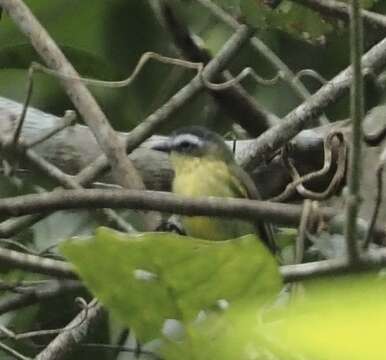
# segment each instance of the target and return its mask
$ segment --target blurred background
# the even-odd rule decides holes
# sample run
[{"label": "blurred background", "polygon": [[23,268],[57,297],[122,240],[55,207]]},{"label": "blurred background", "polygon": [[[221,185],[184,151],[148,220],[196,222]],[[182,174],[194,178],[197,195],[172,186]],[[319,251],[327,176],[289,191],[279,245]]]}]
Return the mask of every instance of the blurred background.
[{"label": "blurred background", "polygon": [[[167,30],[162,25],[157,1],[131,0],[54,0],[28,0],[28,4],[80,73],[84,76],[107,80],[117,80],[128,78],[142,54],[147,51],[154,51],[167,56],[180,57]],[[347,28],[341,21],[329,21],[318,14],[293,2],[283,1],[274,10],[255,1],[251,12],[247,1],[229,1],[219,2],[231,13],[257,27],[256,33],[295,73],[303,69],[312,69],[328,80],[349,64],[349,46]],[[127,132],[161,105],[194,75],[193,71],[151,61],[132,85],[127,88],[115,89],[93,87],[92,90],[115,128]],[[9,18],[3,14],[0,30],[0,95],[20,101],[24,100],[26,83],[26,70],[31,62],[40,60],[26,39],[18,30]],[[180,21],[188,26],[193,33],[200,37],[204,46],[214,55],[231,34],[232,30],[196,1],[190,0],[172,0],[172,5]],[[225,133],[231,122],[215,106],[209,96],[201,95],[174,117],[163,130],[167,132],[176,126],[201,123]],[[302,101],[288,85],[281,82],[272,86],[263,86],[247,79],[243,83],[254,97],[265,107],[280,117],[285,115]],[[61,115],[72,106],[56,79],[39,73],[35,78],[35,88],[31,104],[42,110]],[[233,63],[232,70],[236,73],[246,66],[252,66],[258,74],[266,78],[273,78],[277,72],[257,51],[248,46]],[[333,120],[348,117],[347,98],[329,110],[328,116]],[[386,12],[385,1],[365,0],[363,5],[375,11]],[[382,37],[382,33],[366,32],[365,45],[366,49]],[[320,86],[319,80],[305,77],[305,84],[311,93]],[[373,102],[377,94],[369,93],[368,97]]]},{"label": "blurred background", "polygon": [[[82,76],[105,80],[121,80],[129,77],[144,52],[151,51],[167,56],[181,58],[168,31],[164,28],[158,0],[25,0],[28,5]],[[349,46],[348,29],[344,22],[325,18],[295,2],[284,0],[273,9],[266,5],[269,0],[217,0],[218,4],[238,19],[256,27],[256,33],[294,73],[309,68],[329,80],[349,65]],[[150,61],[130,86],[118,89],[95,87],[90,88],[116,130],[128,132],[163,104],[195,75],[194,71]],[[24,102],[27,82],[27,70],[32,61],[41,61],[26,38],[18,30],[10,18],[3,13],[0,23],[0,96]],[[40,252],[71,236],[92,233],[98,224],[94,217],[85,212],[56,212],[18,235],[14,239]],[[19,331],[57,328],[69,321],[80,311],[73,303],[74,293],[63,296],[9,313],[0,317],[0,322]],[[178,19],[200,38],[200,42],[213,57],[234,31],[215,16],[197,0],[171,0],[170,3]],[[209,95],[203,92],[170,119],[160,132],[167,134],[174,128],[194,124],[204,125],[226,135],[234,121],[225,115]],[[260,85],[250,79],[244,79],[243,84],[254,98],[265,108],[281,118],[303,101],[288,84],[282,81],[270,86]],[[73,107],[57,80],[44,74],[35,74],[33,95],[31,105],[41,110],[60,116]],[[232,73],[237,74],[247,66],[253,67],[257,74],[268,79],[273,78],[278,71],[260,54],[248,44],[231,64]],[[111,319],[106,319],[96,332],[93,342],[100,341],[106,343],[123,335],[123,344],[131,344],[128,333]],[[2,175],[0,179],[0,196],[4,197],[35,191],[30,181],[19,185]],[[348,118],[349,111],[347,95],[325,113],[331,121]],[[35,280],[37,276],[2,268],[0,264],[0,277],[7,281]],[[31,354],[38,351],[53,338],[48,336],[35,343],[13,344],[19,351]],[[366,93],[366,107],[370,108],[381,101],[382,93],[369,82]],[[386,15],[386,0],[362,0],[363,7]],[[375,30],[365,32],[364,47],[366,51],[385,35]],[[109,359],[117,358],[117,353],[87,350],[88,358]],[[311,94],[321,86],[320,81],[307,77],[303,82]],[[0,303],[10,298],[3,290],[0,294]],[[80,351],[70,359],[84,359],[84,352]],[[135,222],[132,215],[125,214],[130,222]],[[90,298],[83,290],[82,296]]]}]

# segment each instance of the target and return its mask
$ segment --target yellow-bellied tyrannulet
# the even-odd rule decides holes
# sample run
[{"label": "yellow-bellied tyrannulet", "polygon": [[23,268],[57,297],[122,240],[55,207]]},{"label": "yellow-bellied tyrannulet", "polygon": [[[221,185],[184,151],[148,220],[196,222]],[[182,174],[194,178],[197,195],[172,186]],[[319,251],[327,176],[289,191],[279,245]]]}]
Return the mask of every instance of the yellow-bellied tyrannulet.
[{"label": "yellow-bellied tyrannulet", "polygon": [[[194,126],[176,131],[168,140],[154,147],[157,150],[169,152],[171,162],[175,172],[172,188],[173,192],[179,195],[194,197],[210,196],[239,198],[260,199],[259,194],[252,180],[246,172],[236,164],[232,153],[221,137],[217,134],[205,128]],[[273,251],[275,250],[271,229],[269,225],[261,222],[254,224],[246,221],[213,217],[196,216],[192,217],[185,216],[182,220],[186,232],[189,236],[211,240],[224,240],[234,238],[257,231],[264,243]]]}]

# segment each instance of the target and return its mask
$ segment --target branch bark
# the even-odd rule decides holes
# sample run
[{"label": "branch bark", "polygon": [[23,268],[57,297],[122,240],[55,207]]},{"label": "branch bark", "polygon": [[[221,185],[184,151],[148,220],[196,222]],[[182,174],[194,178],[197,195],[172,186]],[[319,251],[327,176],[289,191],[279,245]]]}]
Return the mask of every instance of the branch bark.
[{"label": "branch bark", "polygon": [[[107,118],[87,88],[82,82],[74,80],[62,79],[60,81],[69,97],[93,132],[101,148],[106,155],[113,170],[113,173],[118,183],[127,188],[145,189],[141,178],[133,165],[126,155],[124,145],[111,126]],[[36,50],[49,67],[58,72],[73,78],[79,77],[79,75],[48,33],[35,17],[22,0],[0,0],[0,4],[21,30],[29,39]]]},{"label": "branch bark", "polygon": [[[305,280],[329,275],[333,276],[380,269],[386,266],[386,249],[378,249],[376,253],[367,254],[363,254],[358,263],[354,265],[347,261],[347,257],[328,260],[312,262],[303,264],[289,265],[281,266],[280,271],[285,283]],[[45,274],[63,279],[76,279],[77,275],[71,266],[63,262],[56,261],[56,263],[51,263],[50,267],[54,271],[47,271],[48,267],[41,262],[42,258],[32,255],[25,256],[25,254],[18,253],[18,258],[23,261],[13,261],[14,253],[7,259],[7,252],[11,250],[4,250],[0,248],[0,260],[13,268],[34,272],[34,273]]]},{"label": "branch bark", "polygon": [[[58,336],[41,352],[35,357],[35,360],[59,360],[67,358],[75,350],[77,345],[83,341],[102,319],[104,314],[104,308],[94,300],[89,304],[89,308],[87,311],[87,317],[83,322],[82,320],[85,315],[84,310],[74,318]],[[70,328],[72,329],[66,332],[66,328]]]},{"label": "branch bark", "polygon": [[4,296],[0,298],[0,316],[10,311],[14,311],[21,308],[43,301],[51,299],[70,293],[74,292],[78,292],[84,288],[84,286],[81,282],[72,280],[67,280],[63,281],[53,281],[43,285],[37,287],[30,291],[26,293],[20,294],[13,294],[8,296]]},{"label": "branch bark", "polygon": [[[320,89],[306,101],[291,112],[282,120],[281,124],[274,127],[268,130],[257,139],[253,145],[248,148],[248,153],[243,154],[244,166],[248,169],[252,169],[265,159],[264,157],[281,147],[296,135],[306,126],[308,121],[320,115],[324,109],[340,98],[349,88],[352,82],[353,75],[351,65]],[[362,58],[362,67],[364,74],[368,73],[375,74],[383,68],[386,64],[386,39],[383,39],[366,53]]]},{"label": "branch bark", "polygon": [[[240,84],[235,84],[227,89],[220,91],[208,90],[212,97],[216,102],[221,110],[230,116],[235,122],[240,124],[249,134],[255,137],[261,134],[271,126],[278,123],[279,120],[277,116],[265,109],[253,99]],[[197,62],[208,63],[212,58],[209,52],[197,45],[186,26],[177,18],[168,0],[162,0],[160,4],[162,16],[165,24],[174,41],[175,45],[185,58],[191,61]],[[222,83],[232,78],[228,72],[224,72],[216,77],[216,81]]]},{"label": "branch bark", "polygon": [[74,272],[71,266],[66,263],[62,261],[54,260],[33,255],[21,253],[16,251],[2,248],[0,248],[0,260],[3,265],[6,266],[36,273],[44,274],[52,276],[57,276],[60,278],[68,278],[73,279],[78,277]]},{"label": "branch bark", "polygon": [[[342,20],[349,24],[350,18],[350,9],[348,4],[344,2],[340,1],[330,0],[292,0],[292,1],[300,4],[310,8],[318,12],[322,15]],[[372,28],[386,32],[386,16],[380,14],[365,10],[361,10],[361,16],[363,20],[364,25]]]},{"label": "branch bark", "polygon": [[[310,93],[300,80],[295,75],[292,71],[261,39],[256,36],[253,36],[250,41],[251,46],[258,51],[260,55],[266,59],[276,70],[282,74],[283,78],[301,99],[307,100],[310,96]],[[208,10],[215,16],[229,26],[235,30],[240,26],[239,22],[226,12],[219,6],[211,0],[195,0]],[[321,124],[328,124],[329,120],[323,114],[320,118]]]},{"label": "branch bark", "polygon": [[363,73],[362,75],[361,59],[363,43],[362,24],[360,13],[360,5],[359,0],[352,0],[350,15],[350,47],[353,77],[350,102],[352,125],[352,139],[349,164],[348,187],[348,192],[346,208],[346,219],[345,234],[348,260],[354,263],[358,261],[359,255],[359,249],[357,241],[357,219],[360,203],[360,184],[362,172],[362,160],[361,156],[362,142],[362,123],[364,112]]}]

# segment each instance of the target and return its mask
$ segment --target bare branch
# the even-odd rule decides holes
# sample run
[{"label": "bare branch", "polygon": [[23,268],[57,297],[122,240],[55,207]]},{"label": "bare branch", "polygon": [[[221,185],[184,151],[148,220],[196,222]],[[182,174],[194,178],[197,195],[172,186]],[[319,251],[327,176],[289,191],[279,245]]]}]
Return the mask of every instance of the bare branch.
[{"label": "bare branch", "polygon": [[51,281],[46,284],[41,285],[28,290],[27,292],[20,294],[12,294],[8,296],[5,296],[0,299],[0,315],[12,311],[43,301],[55,298],[61,296],[70,292],[76,292],[84,288],[84,286],[81,282],[77,281],[69,280],[64,281]]},{"label": "bare branch", "polygon": [[27,357],[21,354],[12,348],[1,342],[0,343],[0,350],[14,357],[15,359],[20,360],[32,360],[32,358]]},{"label": "bare branch", "polygon": [[29,148],[33,147],[47,140],[59,132],[65,129],[65,128],[74,124],[76,119],[76,114],[73,110],[70,110],[66,111],[63,117],[59,123],[54,127],[47,132],[48,133],[41,134],[41,136],[29,143],[25,143],[25,147]]},{"label": "bare branch", "polygon": [[386,149],[384,149],[381,154],[376,170],[376,196],[374,208],[365,241],[363,246],[365,250],[368,248],[371,242],[379,213],[380,208],[383,198],[383,173],[386,162]]},{"label": "bare branch", "polygon": [[[224,111],[245,129],[250,135],[257,136],[263,132],[272,125],[277,123],[278,119],[275,115],[270,113],[256,102],[230,74],[228,77],[225,73],[217,76],[215,80],[223,82],[227,80],[235,83],[229,88],[224,91],[209,91],[213,98],[217,103],[220,109]],[[211,58],[210,53],[198,45],[186,27],[176,16],[169,1],[165,0],[160,2],[160,7],[164,22],[173,38],[175,44],[184,57],[193,61],[199,61],[203,63],[208,63]],[[213,86],[207,86],[209,90],[215,90]]]},{"label": "bare branch", "polygon": [[[282,266],[280,269],[284,282],[301,281],[310,278],[331,275],[335,276],[342,274],[380,269],[386,265],[386,249],[379,249],[376,253],[368,254],[364,254],[358,263],[353,266],[346,258],[321,261],[303,264]],[[2,263],[18,269],[54,276],[65,279],[73,279],[77,277],[71,266],[63,262],[39,257],[32,255],[27,255],[13,251],[0,248],[0,259]],[[335,216],[334,210],[323,209],[321,213],[325,216]],[[302,208],[298,205],[298,209],[293,212],[301,216]],[[61,342],[56,345],[60,346]],[[88,311],[91,313],[92,309]]]},{"label": "bare branch", "polygon": [[285,282],[290,282],[301,281],[314,278],[328,276],[338,276],[353,273],[357,273],[380,269],[384,267],[386,263],[386,253],[385,249],[378,249],[376,253],[363,255],[357,264],[353,265],[349,262],[346,257],[314,262],[284,266],[281,267],[281,273]]},{"label": "bare branch", "polygon": [[352,139],[350,151],[350,156],[348,172],[348,193],[346,199],[346,212],[345,235],[348,260],[354,263],[358,261],[359,255],[359,250],[357,240],[357,220],[360,202],[360,183],[362,172],[361,150],[362,146],[362,122],[364,114],[364,104],[363,81],[361,58],[363,51],[363,44],[362,21],[360,14],[361,5],[358,0],[352,0],[351,4],[350,21],[350,46],[353,78],[351,87],[350,110],[352,122]]},{"label": "bare branch", "polygon": [[41,352],[35,357],[35,360],[60,360],[66,358],[74,351],[78,344],[82,342],[88,335],[93,328],[102,320],[104,313],[102,306],[95,301],[97,300],[93,300],[88,304],[87,317],[79,326],[80,321],[85,317],[85,309],[67,325],[64,329],[72,329],[69,331],[63,331]]},{"label": "bare branch", "polygon": [[[349,19],[350,9],[348,4],[342,1],[328,0],[291,0],[293,1],[310,8],[318,12],[323,15],[332,17],[337,18],[349,23]],[[386,16],[380,14],[365,10],[361,10],[361,15],[364,25],[379,30],[386,31]]]},{"label": "bare branch", "polygon": [[[288,156],[287,151],[288,153],[287,146],[283,147],[282,154],[283,162],[287,168],[292,178],[292,182],[287,185],[285,190],[280,194],[270,199],[270,201],[283,201],[288,199],[296,190],[305,198],[317,200],[323,200],[333,195],[342,183],[345,175],[347,146],[346,145],[343,133],[337,130],[332,130],[326,137],[324,140],[324,164],[322,168],[314,172],[308,173],[304,176],[300,176],[292,160]],[[305,189],[303,184],[313,179],[316,179],[327,174],[331,170],[333,163],[332,159],[333,155],[333,142],[335,136],[340,143],[338,146],[338,155],[336,160],[337,168],[333,177],[326,190],[321,192],[317,192]]]},{"label": "bare branch", "polygon": [[3,266],[8,266],[12,268],[16,268],[24,270],[52,276],[57,276],[61,278],[68,278],[73,279],[77,277],[73,271],[72,267],[66,263],[62,261],[54,260],[34,255],[21,253],[16,251],[0,248],[0,260]]},{"label": "bare branch", "polygon": [[[249,148],[248,153],[243,154],[244,164],[247,169],[252,169],[265,159],[263,158],[285,144],[297,134],[306,126],[308,121],[320,115],[323,110],[342,96],[348,89],[352,83],[353,75],[351,65],[339,74],[320,89],[310,98],[287,115],[279,125],[268,130],[255,141],[254,145]],[[362,66],[364,73],[376,73],[386,65],[386,39],[383,39],[366,53],[362,58]]]},{"label": "bare branch", "polygon": [[[309,98],[310,94],[307,89],[291,70],[263,41],[254,35],[250,41],[251,45],[281,74],[283,78],[292,88],[299,97],[305,100]],[[240,23],[211,0],[195,0],[210,11],[216,17],[235,30],[240,26]],[[321,124],[327,124],[330,122],[324,114],[320,118]]]},{"label": "bare branch", "polygon": [[[62,79],[61,82],[69,97],[93,132],[101,148],[105,153],[108,158],[114,174],[121,185],[128,188],[132,187],[142,189],[144,188],[143,182],[131,162],[127,157],[124,147],[120,139],[110,125],[107,118],[87,88],[82,82],[72,80]],[[0,4],[19,27],[22,32],[28,37],[36,50],[48,65],[51,68],[61,73],[74,77],[79,77],[76,71],[47,32],[34,16],[22,0],[1,0]]]},{"label": "bare branch", "polygon": [[[34,168],[42,172],[47,176],[55,180],[64,187],[76,189],[82,188],[72,177],[68,175],[36,153],[36,151],[30,148],[26,148],[24,144],[19,142],[15,143],[13,140],[11,144],[8,141],[7,137],[2,134],[0,136],[0,149],[4,150],[4,155],[8,155],[8,152],[12,153],[16,153],[18,157],[22,158],[24,157],[32,164]],[[2,229],[2,225],[6,227],[10,225],[8,221],[6,224],[0,224],[0,234],[3,236],[8,236],[23,228],[25,224],[29,226],[42,219],[43,215],[39,214],[34,216],[33,218],[25,219],[13,223],[12,229],[7,231]],[[111,210],[107,209],[101,209],[100,212],[113,224],[119,229],[127,231],[132,231],[132,227],[127,224],[124,220]],[[31,142],[40,141],[48,135],[46,134],[41,137],[41,136]]]},{"label": "bare branch", "polygon": [[28,107],[32,96],[33,90],[33,81],[31,72],[29,70],[28,74],[27,83],[27,92],[25,100],[23,105],[23,109],[18,119],[17,125],[11,142],[14,146],[18,143],[21,133],[22,128],[25,120]]},{"label": "bare branch", "polygon": [[[66,129],[34,148],[36,153],[52,164],[56,164],[64,172],[68,174],[75,174],[92,162],[101,154],[100,150],[91,132],[87,127],[80,125],[74,125]],[[153,145],[160,141],[164,141],[164,137],[154,136],[145,142],[129,156],[140,171],[145,181],[147,188],[155,190],[165,190],[169,188],[172,172],[167,157],[162,153],[150,150]],[[307,130],[292,141],[290,156],[296,161],[296,166],[301,173],[306,169],[318,169],[323,161],[323,143],[327,133],[343,124],[339,122],[320,128],[316,128],[311,131]],[[26,118],[27,126],[23,128],[22,136],[26,143],[34,142],[43,133],[48,133],[53,128],[57,128],[57,122],[61,123],[62,119],[30,107]],[[6,135],[11,134],[15,119],[21,110],[21,105],[16,102],[0,97],[0,133]],[[243,161],[241,155],[247,152],[244,150],[253,144],[253,140],[237,140],[235,155],[239,162]],[[283,179],[283,183],[276,189],[267,193],[266,197],[274,196],[281,192],[288,175],[282,174],[282,171],[289,173],[284,168],[275,170],[280,172],[279,178]],[[25,169],[30,168],[34,170],[29,163],[22,160],[20,165]],[[113,181],[109,175],[102,180],[109,183]],[[129,133],[120,133],[121,138],[126,138]],[[268,183],[272,184],[272,179],[267,179]],[[260,178],[259,183],[267,181]],[[56,180],[62,183],[60,178]],[[312,151],[313,155],[309,156]]]},{"label": "bare branch", "polygon": [[[232,217],[253,220],[257,218],[270,222],[289,225],[298,224],[301,216],[302,206],[254,200],[227,198],[188,198],[165,192],[129,190],[117,190],[83,189],[79,190],[55,191],[48,193],[23,195],[15,197],[0,199],[0,214],[17,216],[42,212],[71,209],[89,209],[106,207],[113,208],[129,208],[139,210],[153,210],[184,215],[199,215]],[[323,215],[328,219],[337,214],[333,208],[324,208]]]}]

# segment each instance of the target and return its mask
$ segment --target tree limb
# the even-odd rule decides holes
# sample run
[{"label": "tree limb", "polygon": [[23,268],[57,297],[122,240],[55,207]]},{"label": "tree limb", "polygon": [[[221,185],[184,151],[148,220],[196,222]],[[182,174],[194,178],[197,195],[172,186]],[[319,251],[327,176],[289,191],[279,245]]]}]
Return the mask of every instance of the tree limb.
[{"label": "tree limb", "polygon": [[[82,320],[85,315],[85,310],[78,314],[48,346],[35,357],[35,360],[59,360],[67,358],[76,348],[78,344],[82,342],[103,318],[104,312],[103,306],[99,304],[93,299],[88,306],[87,317],[83,322]],[[70,328],[72,329],[66,332],[66,328]]]},{"label": "tree limb", "polygon": [[64,281],[51,281],[47,284],[44,284],[33,289],[25,293],[21,294],[12,294],[8,296],[3,296],[0,300],[0,316],[10,311],[13,311],[36,303],[54,298],[70,292],[77,292],[82,289],[84,289],[84,286],[81,282],[72,280],[66,280]]},{"label": "tree limb", "polygon": [[[349,24],[349,17],[350,9],[348,4],[342,1],[328,0],[291,0],[294,2],[298,3],[314,10],[325,16],[336,18],[344,21]],[[373,12],[365,10],[361,10],[361,16],[363,20],[364,25],[379,30],[386,31],[386,16]]]},{"label": "tree limb", "polygon": [[[107,118],[86,86],[81,82],[62,78],[60,81],[69,97],[84,119],[89,126],[96,138],[101,148],[106,155],[118,183],[125,187],[130,188],[144,189],[144,185],[141,178],[132,163],[127,157],[123,144],[111,126]],[[79,78],[79,75],[57,45],[44,28],[38,21],[22,0],[0,0],[0,4],[3,8],[14,21],[23,33],[30,39],[31,43],[49,67],[58,72],[73,78]]]},{"label": "tree limb", "polygon": [[[247,149],[248,153],[243,154],[244,166],[248,169],[252,169],[265,159],[266,156],[282,146],[286,143],[302,130],[310,120],[320,115],[325,108],[333,103],[343,95],[348,89],[352,82],[353,75],[351,66],[349,66],[320,89],[306,101],[288,114],[282,121],[281,124],[269,129],[256,140],[254,144]],[[386,64],[386,40],[385,38],[369,50],[362,58],[362,66],[364,74],[369,73],[375,74],[383,68]]]}]

